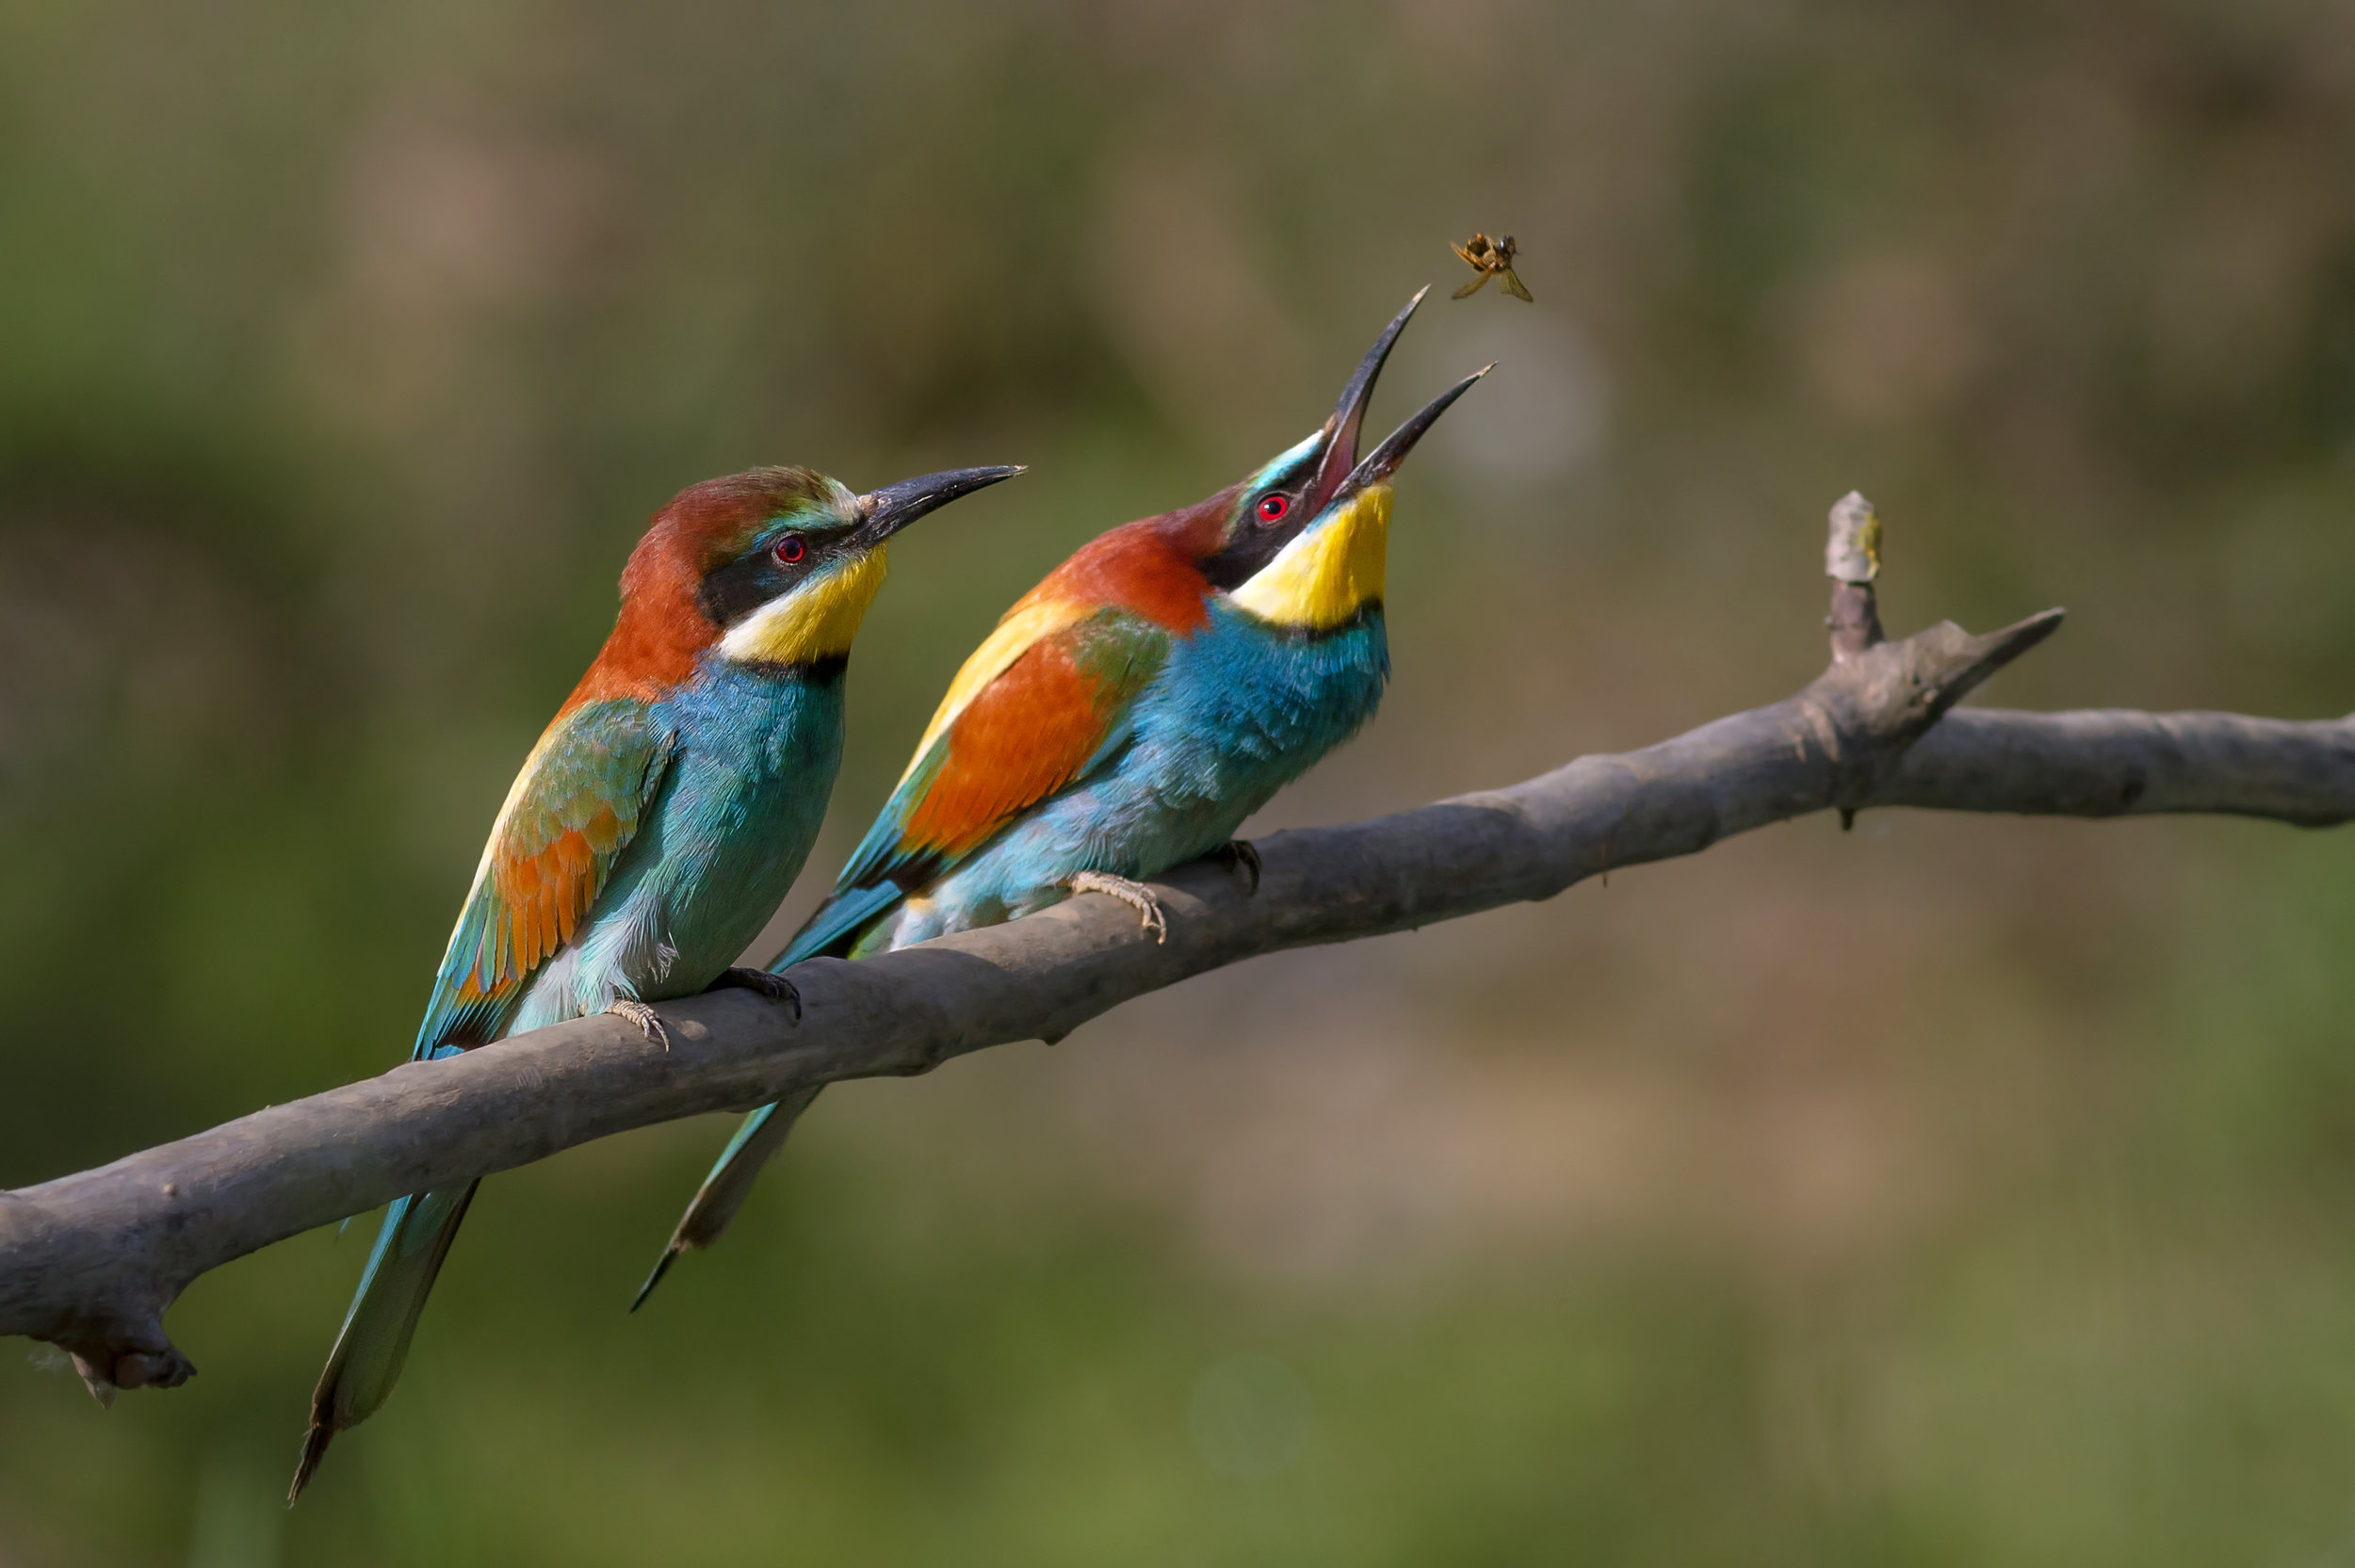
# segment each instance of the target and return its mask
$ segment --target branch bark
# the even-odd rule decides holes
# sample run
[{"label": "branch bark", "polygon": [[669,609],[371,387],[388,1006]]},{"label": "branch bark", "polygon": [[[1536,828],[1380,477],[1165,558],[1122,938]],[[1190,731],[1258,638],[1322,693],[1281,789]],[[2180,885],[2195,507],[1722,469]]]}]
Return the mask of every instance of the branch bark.
[{"label": "branch bark", "polygon": [[1162,883],[1167,942],[1144,940],[1129,909],[1101,895],[1081,897],[1029,918],[860,962],[815,960],[795,969],[804,1016],[734,990],[663,1005],[673,1049],[650,1049],[634,1023],[586,1018],[264,1110],[100,1168],[0,1195],[0,1331],[63,1346],[102,1398],[117,1388],[178,1385],[195,1369],[165,1334],[161,1316],[193,1278],[237,1256],[405,1194],[528,1163],[593,1139],[702,1112],[744,1108],[839,1078],[923,1073],[962,1053],[1032,1038],[1055,1041],[1120,1002],[1249,956],[1403,930],[1563,891],[1596,873],[1697,852],[1730,835],[1813,812],[1886,806],[2098,817],[2153,813],[2226,813],[2314,827],[2355,820],[2355,718],[2301,723],[2218,714],[1953,712],[1953,703],[2058,627],[2058,609],[1979,638],[1945,622],[1896,643],[1883,640],[1874,597],[1880,525],[1860,495],[1836,506],[1827,566],[1834,580],[1830,667],[1799,694],[1632,753],[1585,757],[1530,781],[1352,825],[1283,832],[1263,842],[1258,893],[1208,862],[1179,868]]}]

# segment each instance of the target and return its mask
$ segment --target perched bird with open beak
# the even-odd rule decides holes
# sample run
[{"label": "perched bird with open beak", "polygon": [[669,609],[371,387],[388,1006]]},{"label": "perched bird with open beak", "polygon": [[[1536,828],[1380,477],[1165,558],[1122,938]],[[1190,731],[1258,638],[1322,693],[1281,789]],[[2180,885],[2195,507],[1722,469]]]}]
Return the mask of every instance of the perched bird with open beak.
[{"label": "perched bird with open beak", "polygon": [[[765,971],[731,969],[790,888],[818,832],[840,760],[846,661],[863,616],[885,577],[887,542],[902,528],[950,501],[1021,472],[1017,467],[967,468],[914,478],[862,495],[805,467],[769,467],[690,486],[658,513],[625,568],[618,621],[600,653],[534,747],[501,808],[437,976],[412,1059],[432,1059],[578,1016],[609,1011],[632,1018],[655,1049],[669,1043],[651,1004],[733,983],[799,1005],[788,981]],[[289,1501],[307,1485],[333,1434],[369,1416],[392,1392],[425,1302],[479,1183],[406,1197],[392,1204],[317,1387]]]},{"label": "perched bird with open beak", "polygon": [[[1015,604],[954,677],[896,789],[820,907],[771,969],[820,955],[855,958],[1029,913],[1080,891],[1103,891],[1132,904],[1150,929],[1163,918],[1143,879],[1218,851],[1257,873],[1257,854],[1232,837],[1245,819],[1372,717],[1389,671],[1383,603],[1392,477],[1421,436],[1486,369],[1444,391],[1360,460],[1356,445],[1374,384],[1391,347],[1424,296],[1420,291],[1374,342],[1322,428],[1246,477],[1194,505],[1118,526],[1085,545]],[[752,1112],[707,1177],[638,1297],[641,1303],[681,1253],[715,1240],[816,1090]]]}]

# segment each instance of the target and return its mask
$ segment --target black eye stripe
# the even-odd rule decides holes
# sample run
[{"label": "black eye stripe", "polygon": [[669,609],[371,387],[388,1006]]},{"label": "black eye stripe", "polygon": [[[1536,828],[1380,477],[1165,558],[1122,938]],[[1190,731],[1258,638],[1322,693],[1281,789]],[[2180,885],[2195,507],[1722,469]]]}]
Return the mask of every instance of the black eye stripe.
[{"label": "black eye stripe", "polygon": [[[1201,570],[1213,587],[1231,591],[1270,562],[1310,519],[1296,493],[1271,489],[1252,494],[1240,514],[1247,525],[1237,526],[1226,546],[1201,562]],[[1264,509],[1271,502],[1279,503],[1275,516],[1268,516]]]},{"label": "black eye stripe", "polygon": [[[788,534],[705,574],[696,594],[698,608],[712,623],[726,628],[804,581],[822,561],[826,550],[797,534]],[[799,556],[788,559],[785,552],[788,544],[801,550]]]}]

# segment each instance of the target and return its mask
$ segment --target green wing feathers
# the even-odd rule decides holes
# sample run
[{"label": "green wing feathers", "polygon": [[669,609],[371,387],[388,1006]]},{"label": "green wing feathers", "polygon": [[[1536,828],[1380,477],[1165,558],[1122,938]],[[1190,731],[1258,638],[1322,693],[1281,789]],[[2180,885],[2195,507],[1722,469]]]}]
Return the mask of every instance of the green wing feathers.
[{"label": "green wing feathers", "polygon": [[576,932],[660,789],[674,746],[674,736],[658,728],[643,704],[624,698],[574,707],[550,725],[510,790],[442,963],[414,1054],[422,1058],[443,1043],[479,1044],[502,1033],[533,974]]}]

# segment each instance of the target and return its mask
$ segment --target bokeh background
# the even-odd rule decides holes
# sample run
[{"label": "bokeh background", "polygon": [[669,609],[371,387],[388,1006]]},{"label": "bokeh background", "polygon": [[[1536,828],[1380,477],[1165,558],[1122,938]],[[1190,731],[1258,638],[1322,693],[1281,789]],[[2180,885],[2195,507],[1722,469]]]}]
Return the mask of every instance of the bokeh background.
[{"label": "bokeh background", "polygon": [[[862,486],[959,462],[1034,465],[910,538],[854,661],[851,747],[814,876],[840,864],[958,660],[1017,592],[1094,531],[1207,493],[1314,427],[1370,336],[1417,284],[1441,283],[1391,367],[1376,420],[1499,358],[1403,477],[1389,602],[1398,675],[1379,722],[1273,807],[1260,827],[1355,817],[1519,777],[1784,695],[1822,662],[1822,515],[1852,485],[1888,519],[1892,629],[2071,607],[2069,627],[1987,694],[2015,705],[2218,706],[2314,718],[2355,702],[2355,12],[2309,4],[1220,3],[810,5],[33,1],[0,13],[0,1184],[56,1175],[397,1061],[506,782],[610,622],[615,574],[647,514],[685,482],[762,461],[810,461]],[[201,1280],[171,1317],[202,1377],[101,1413],[55,1359],[0,1346],[0,1565],[272,1564],[2340,1564],[2355,1550],[2355,838],[2234,822],[2049,823],[1886,815],[1795,823],[1562,897],[1392,940],[1260,961],[1128,1007],[1072,1038],[831,1092],[722,1250],[690,1259],[643,1315],[621,1310],[726,1127],[718,1118],[618,1138],[488,1184],[387,1412],[340,1444],[300,1511],[279,1508],[306,1400],[372,1228],[301,1237]],[[1516,232],[1536,303],[1444,299],[1472,228]]]}]

